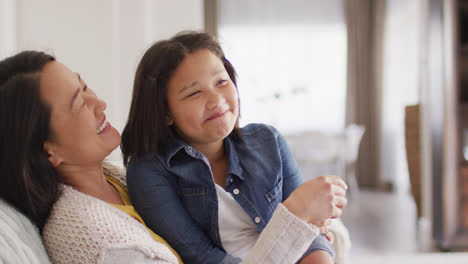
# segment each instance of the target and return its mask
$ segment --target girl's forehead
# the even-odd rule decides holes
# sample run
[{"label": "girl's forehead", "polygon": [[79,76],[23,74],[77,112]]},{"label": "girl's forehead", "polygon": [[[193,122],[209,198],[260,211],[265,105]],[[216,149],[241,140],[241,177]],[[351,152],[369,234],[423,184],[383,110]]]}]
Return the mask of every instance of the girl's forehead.
[{"label": "girl's forehead", "polygon": [[177,77],[190,77],[189,75],[190,73],[197,74],[203,73],[208,74],[215,74],[225,68],[220,58],[208,49],[202,49],[193,53],[187,54],[180,64],[177,67],[174,72],[173,76],[180,75]]}]

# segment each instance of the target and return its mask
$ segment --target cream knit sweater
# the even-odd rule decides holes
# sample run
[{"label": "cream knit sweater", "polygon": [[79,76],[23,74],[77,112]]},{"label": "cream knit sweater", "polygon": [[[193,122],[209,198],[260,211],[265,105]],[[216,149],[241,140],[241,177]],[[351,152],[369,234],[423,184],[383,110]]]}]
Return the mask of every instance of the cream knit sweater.
[{"label": "cream knit sweater", "polygon": [[[63,190],[59,199],[54,205],[43,231],[44,244],[53,263],[111,263],[115,264],[124,263],[165,263],[178,264],[177,259],[166,246],[153,240],[145,226],[122,211],[100,200],[82,193],[69,186],[62,185]],[[318,228],[307,224],[289,212],[284,206],[280,205],[276,210],[270,222],[263,231],[254,247],[243,263],[247,264],[268,263],[280,263],[284,264],[293,263],[299,259],[319,232]],[[124,169],[103,163],[105,174],[115,178],[125,185],[125,174]]]}]

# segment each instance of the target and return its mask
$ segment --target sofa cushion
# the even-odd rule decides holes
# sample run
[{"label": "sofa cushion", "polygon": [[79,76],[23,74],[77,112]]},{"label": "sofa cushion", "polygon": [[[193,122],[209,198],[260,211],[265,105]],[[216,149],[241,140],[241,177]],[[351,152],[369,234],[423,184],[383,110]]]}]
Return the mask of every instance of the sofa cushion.
[{"label": "sofa cushion", "polygon": [[2,199],[0,199],[0,263],[51,263],[42,242],[41,237],[37,228],[32,222],[15,208],[10,205]]}]

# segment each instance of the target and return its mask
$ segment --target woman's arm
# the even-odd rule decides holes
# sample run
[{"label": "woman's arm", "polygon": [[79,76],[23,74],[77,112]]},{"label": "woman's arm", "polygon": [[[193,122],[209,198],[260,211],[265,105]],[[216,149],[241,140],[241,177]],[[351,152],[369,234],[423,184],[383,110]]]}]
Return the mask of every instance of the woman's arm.
[{"label": "woman's arm", "polygon": [[296,262],[304,253],[312,242],[319,234],[319,229],[312,225],[306,223],[291,213],[284,205],[280,204],[276,209],[270,221],[260,235],[255,245],[250,251],[243,264],[291,264]]},{"label": "woman's arm", "polygon": [[[245,264],[293,264],[301,257],[315,237],[319,234],[319,230],[314,226],[307,224],[287,210],[281,203],[276,210],[271,220],[261,234],[259,238],[247,257],[242,263]],[[143,264],[177,264],[165,261],[167,260],[150,258],[140,251],[135,249],[113,249],[104,251],[101,259],[100,264],[130,264],[134,263]]]},{"label": "woman's arm", "polygon": [[111,249],[103,252],[102,258],[100,259],[99,264],[157,264],[175,264],[177,263],[172,263],[162,259],[158,259],[150,258],[141,251],[136,249]]}]

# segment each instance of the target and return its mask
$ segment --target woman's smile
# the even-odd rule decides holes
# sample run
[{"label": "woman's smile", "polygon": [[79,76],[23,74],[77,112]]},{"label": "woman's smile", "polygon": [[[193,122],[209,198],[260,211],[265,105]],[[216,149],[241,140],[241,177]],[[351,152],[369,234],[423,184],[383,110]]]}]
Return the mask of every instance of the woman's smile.
[{"label": "woman's smile", "polygon": [[102,123],[97,130],[97,134],[102,134],[106,132],[110,129],[111,126],[109,122],[105,119],[104,119]]}]

